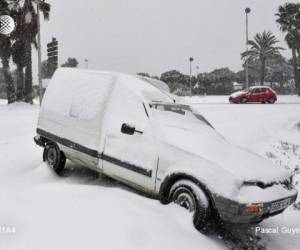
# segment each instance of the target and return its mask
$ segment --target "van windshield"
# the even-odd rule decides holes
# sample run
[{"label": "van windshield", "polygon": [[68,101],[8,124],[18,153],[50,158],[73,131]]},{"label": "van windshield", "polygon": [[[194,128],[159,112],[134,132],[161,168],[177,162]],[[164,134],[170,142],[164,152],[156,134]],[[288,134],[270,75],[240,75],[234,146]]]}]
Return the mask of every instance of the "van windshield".
[{"label": "van windshield", "polygon": [[181,115],[186,117],[191,115],[212,128],[214,127],[206,120],[206,118],[199,113],[192,109],[189,105],[177,104],[167,104],[157,103],[153,103],[149,106],[152,108],[157,110],[164,111],[173,112]]}]

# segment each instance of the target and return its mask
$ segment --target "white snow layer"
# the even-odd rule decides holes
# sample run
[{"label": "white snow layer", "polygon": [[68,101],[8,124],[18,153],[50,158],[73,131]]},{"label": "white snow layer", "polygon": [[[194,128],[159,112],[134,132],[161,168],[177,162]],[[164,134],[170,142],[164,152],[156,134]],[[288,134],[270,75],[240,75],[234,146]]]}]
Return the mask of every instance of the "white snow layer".
[{"label": "white snow layer", "polygon": [[[230,195],[230,191],[232,188],[232,184],[225,185],[226,179],[229,178],[228,174],[232,175],[240,181],[260,181],[266,183],[281,182],[289,178],[291,174],[283,168],[275,166],[271,161],[267,161],[262,157],[230,143],[226,140],[214,129],[209,126],[204,122],[199,120],[194,116],[186,114],[186,115],[177,114],[173,112],[161,111],[156,111],[154,116],[155,120],[159,125],[156,130],[158,139],[182,150],[187,151],[205,160],[202,164],[199,162],[199,166],[193,166],[201,172],[196,176],[200,178],[208,176],[212,168],[222,176],[221,182],[216,187],[216,177],[210,180],[204,181],[210,186],[210,190],[214,190],[219,194],[223,194],[234,199],[239,200],[234,193]],[[184,160],[186,165],[193,164],[187,155]],[[204,167],[205,161],[215,166]]]},{"label": "white snow layer", "polygon": [[[11,250],[28,249],[32,250],[73,249],[106,249],[110,250],[119,249],[164,249],[180,250],[185,249],[228,249],[222,241],[212,237],[203,236],[192,227],[191,220],[185,212],[173,205],[163,206],[157,201],[144,197],[121,185],[106,178],[100,177],[96,174],[80,166],[69,163],[63,177],[58,177],[42,163],[42,150],[33,143],[32,139],[35,134],[35,128],[39,110],[38,106],[30,106],[21,104],[5,105],[6,101],[0,101],[0,211],[0,226],[15,227],[17,231],[13,234],[6,234],[0,233],[0,249]],[[279,97],[286,100],[286,104],[264,105],[210,105],[209,101],[215,103],[219,97],[205,97],[205,104],[195,106],[215,127],[222,134],[230,141],[253,151],[291,170],[299,166],[300,128],[300,110],[298,105],[294,104],[295,97]],[[284,234],[262,235],[266,240],[268,248],[276,250],[282,249],[297,250],[300,245],[300,235]],[[300,222],[300,211],[290,208],[282,215],[276,216],[263,222],[260,227],[274,228],[283,226],[291,228],[299,228]],[[297,173],[295,179],[300,178]]]}]

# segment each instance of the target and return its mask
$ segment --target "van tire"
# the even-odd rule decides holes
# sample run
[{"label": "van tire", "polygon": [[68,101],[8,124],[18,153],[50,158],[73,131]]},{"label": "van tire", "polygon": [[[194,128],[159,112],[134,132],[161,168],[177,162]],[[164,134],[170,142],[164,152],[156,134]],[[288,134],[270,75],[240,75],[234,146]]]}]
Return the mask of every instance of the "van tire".
[{"label": "van tire", "polygon": [[206,233],[210,232],[211,228],[210,223],[211,225],[211,212],[210,203],[208,198],[204,191],[197,185],[193,182],[189,180],[178,180],[171,188],[169,194],[169,200],[190,211],[193,215],[193,223],[196,229],[202,233]]},{"label": "van tire", "polygon": [[66,159],[66,158],[63,152],[61,151],[60,150],[57,144],[52,142],[50,142],[45,145],[45,146],[43,154],[43,159],[47,164],[49,166],[58,174],[60,174],[64,168],[65,167]]}]

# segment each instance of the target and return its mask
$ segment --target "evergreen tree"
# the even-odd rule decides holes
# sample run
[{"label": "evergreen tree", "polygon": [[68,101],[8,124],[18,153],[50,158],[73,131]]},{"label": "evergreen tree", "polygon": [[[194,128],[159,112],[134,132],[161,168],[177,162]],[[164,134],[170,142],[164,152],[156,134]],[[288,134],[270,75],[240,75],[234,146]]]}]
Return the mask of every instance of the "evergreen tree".
[{"label": "evergreen tree", "polygon": [[292,62],[294,70],[294,75],[296,84],[298,88],[298,94],[300,97],[300,3],[287,3],[284,5],[279,7],[278,12],[276,15],[279,18],[275,21],[280,24],[280,28],[282,32],[286,33],[285,39],[289,48],[292,50]]}]

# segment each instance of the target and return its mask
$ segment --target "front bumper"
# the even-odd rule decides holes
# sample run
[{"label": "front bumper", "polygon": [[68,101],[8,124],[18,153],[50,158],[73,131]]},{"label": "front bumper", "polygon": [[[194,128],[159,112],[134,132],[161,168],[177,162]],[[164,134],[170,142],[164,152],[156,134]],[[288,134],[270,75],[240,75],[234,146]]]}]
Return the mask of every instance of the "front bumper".
[{"label": "front bumper", "polygon": [[46,142],[45,138],[44,138],[39,135],[38,135],[33,138],[35,143],[39,146],[41,147],[45,147]]},{"label": "front bumper", "polygon": [[[261,221],[269,217],[282,213],[284,210],[295,202],[297,198],[297,193],[294,195],[282,198],[283,199],[275,200],[270,202],[266,202],[256,203],[262,206],[261,212],[255,214],[246,212],[245,208],[250,204],[242,204],[219,196],[215,196],[214,199],[215,207],[221,219],[226,222],[233,223],[256,223]],[[290,199],[289,203],[283,208],[279,210],[272,211],[272,205],[278,202],[288,200],[286,199]]]}]

